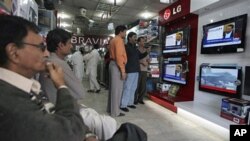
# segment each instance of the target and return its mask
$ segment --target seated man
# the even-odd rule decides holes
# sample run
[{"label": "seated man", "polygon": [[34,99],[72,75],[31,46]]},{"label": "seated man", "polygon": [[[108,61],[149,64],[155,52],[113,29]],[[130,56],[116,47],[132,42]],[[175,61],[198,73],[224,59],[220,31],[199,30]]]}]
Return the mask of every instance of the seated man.
[{"label": "seated man", "polygon": [[[85,93],[86,93],[82,84],[80,81],[71,70],[69,66],[64,59],[68,54],[70,54],[72,46],[71,41],[71,34],[68,32],[62,29],[57,28],[49,32],[46,38],[47,46],[48,51],[50,52],[50,56],[48,60],[57,64],[62,67],[64,72],[65,82],[69,89],[73,97],[77,100],[81,99]],[[111,137],[115,133],[116,129],[116,121],[112,118],[108,116],[103,115],[99,115],[96,111],[83,105],[80,111],[85,124],[89,127],[90,130],[96,134],[97,134],[100,139],[107,139]],[[50,78],[43,74],[41,74],[40,77],[40,81],[42,85],[44,91],[47,96],[52,103],[57,103],[57,96],[52,94],[56,91],[56,89],[52,84],[52,82]]]},{"label": "seated man", "polygon": [[[98,140],[89,133],[88,127],[85,126],[79,113],[79,109],[69,92],[63,78],[63,70],[53,63],[45,61],[44,55],[44,51],[46,48],[43,44],[43,39],[38,33],[36,25],[20,17],[5,15],[6,16],[0,15],[0,77],[0,140],[5,141],[82,141],[84,140],[89,141]],[[54,109],[50,109],[50,104],[42,99],[40,93],[40,83],[32,79],[36,73],[47,70],[55,88],[57,89],[57,93],[52,93],[57,96],[56,103]]]}]

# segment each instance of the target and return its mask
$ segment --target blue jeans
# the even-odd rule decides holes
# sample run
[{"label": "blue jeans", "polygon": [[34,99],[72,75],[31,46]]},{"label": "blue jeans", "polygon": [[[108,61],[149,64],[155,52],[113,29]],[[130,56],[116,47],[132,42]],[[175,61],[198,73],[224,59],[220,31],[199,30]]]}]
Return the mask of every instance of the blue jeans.
[{"label": "blue jeans", "polygon": [[138,72],[134,72],[136,73],[127,73],[127,77],[125,81],[124,82],[122,97],[121,102],[121,106],[119,107],[124,108],[125,108],[129,105],[134,105],[134,101],[135,91],[137,88],[138,78],[138,74],[139,76]]}]

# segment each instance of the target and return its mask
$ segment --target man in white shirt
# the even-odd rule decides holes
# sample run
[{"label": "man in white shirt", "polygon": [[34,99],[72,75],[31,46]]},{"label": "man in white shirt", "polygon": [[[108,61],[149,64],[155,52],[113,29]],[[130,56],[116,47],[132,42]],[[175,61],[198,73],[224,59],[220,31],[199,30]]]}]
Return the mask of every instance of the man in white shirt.
[{"label": "man in white shirt", "polygon": [[79,51],[74,52],[71,58],[73,65],[73,70],[77,78],[81,81],[82,81],[84,75],[84,71],[82,70],[84,70],[83,57],[83,51],[82,49],[84,48],[80,48]]},{"label": "man in white shirt", "polygon": [[101,59],[100,54],[99,54],[97,49],[100,47],[96,44],[95,43],[93,50],[89,53],[83,56],[83,60],[87,62],[86,65],[86,75],[90,76],[89,77],[90,89],[89,88],[88,92],[94,92],[99,93],[100,91],[100,86],[98,82],[97,81],[97,67],[98,63]]}]

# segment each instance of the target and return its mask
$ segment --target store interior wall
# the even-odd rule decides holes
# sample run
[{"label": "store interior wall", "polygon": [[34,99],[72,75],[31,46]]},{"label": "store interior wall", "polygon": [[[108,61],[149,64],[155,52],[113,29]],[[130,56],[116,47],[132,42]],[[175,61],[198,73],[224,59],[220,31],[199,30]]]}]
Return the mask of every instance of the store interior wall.
[{"label": "store interior wall", "polygon": [[[241,0],[233,2],[232,2],[225,5],[216,9],[210,10],[206,12],[199,15],[198,29],[197,50],[197,54],[196,73],[196,77],[200,76],[199,75],[199,70],[200,64],[204,63],[208,63],[215,64],[221,63],[226,64],[224,63],[233,64],[237,64],[242,67],[243,70],[242,81],[244,81],[245,71],[245,66],[250,66],[250,11],[250,1],[248,0]],[[233,17],[248,13],[248,19],[246,35],[245,42],[245,52],[241,53],[219,54],[200,54],[202,35],[203,30],[202,29],[203,25],[209,24],[212,18],[214,22],[219,21]],[[222,96],[217,95],[205,92],[199,91],[198,87],[199,85],[199,81],[195,78],[196,79],[195,84],[195,91],[194,102],[195,102],[209,106],[215,109],[215,111],[219,112],[220,110]],[[243,95],[242,98],[249,100],[250,100],[250,96]],[[243,89],[243,85],[242,88],[242,93],[244,92]]]}]

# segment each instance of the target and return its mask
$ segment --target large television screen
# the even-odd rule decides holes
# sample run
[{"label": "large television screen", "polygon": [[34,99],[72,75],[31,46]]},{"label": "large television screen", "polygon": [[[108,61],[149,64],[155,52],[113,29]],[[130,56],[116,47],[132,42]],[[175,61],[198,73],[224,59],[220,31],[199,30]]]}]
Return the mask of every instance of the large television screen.
[{"label": "large television screen", "polygon": [[187,84],[187,80],[186,76],[187,70],[187,63],[178,62],[174,62],[164,61],[163,66],[163,72],[162,70],[163,74],[162,77],[163,81],[176,83],[179,84]]},{"label": "large television screen", "polygon": [[241,95],[241,67],[237,66],[217,65],[212,65],[202,64],[200,67],[200,75],[199,90],[206,91],[212,93],[218,94],[229,97],[234,97],[239,98]]},{"label": "large television screen", "polygon": [[164,45],[162,50],[163,54],[172,55],[180,55],[184,54],[184,55],[188,54],[189,41],[190,31],[190,26],[186,26],[186,27],[176,29],[166,33],[165,40],[165,45]]},{"label": "large television screen", "polygon": [[203,36],[201,48],[201,54],[211,54],[226,53],[230,53],[243,52],[244,50],[245,35],[247,18],[247,14],[243,15],[242,15],[228,19],[206,25],[203,26]]}]

